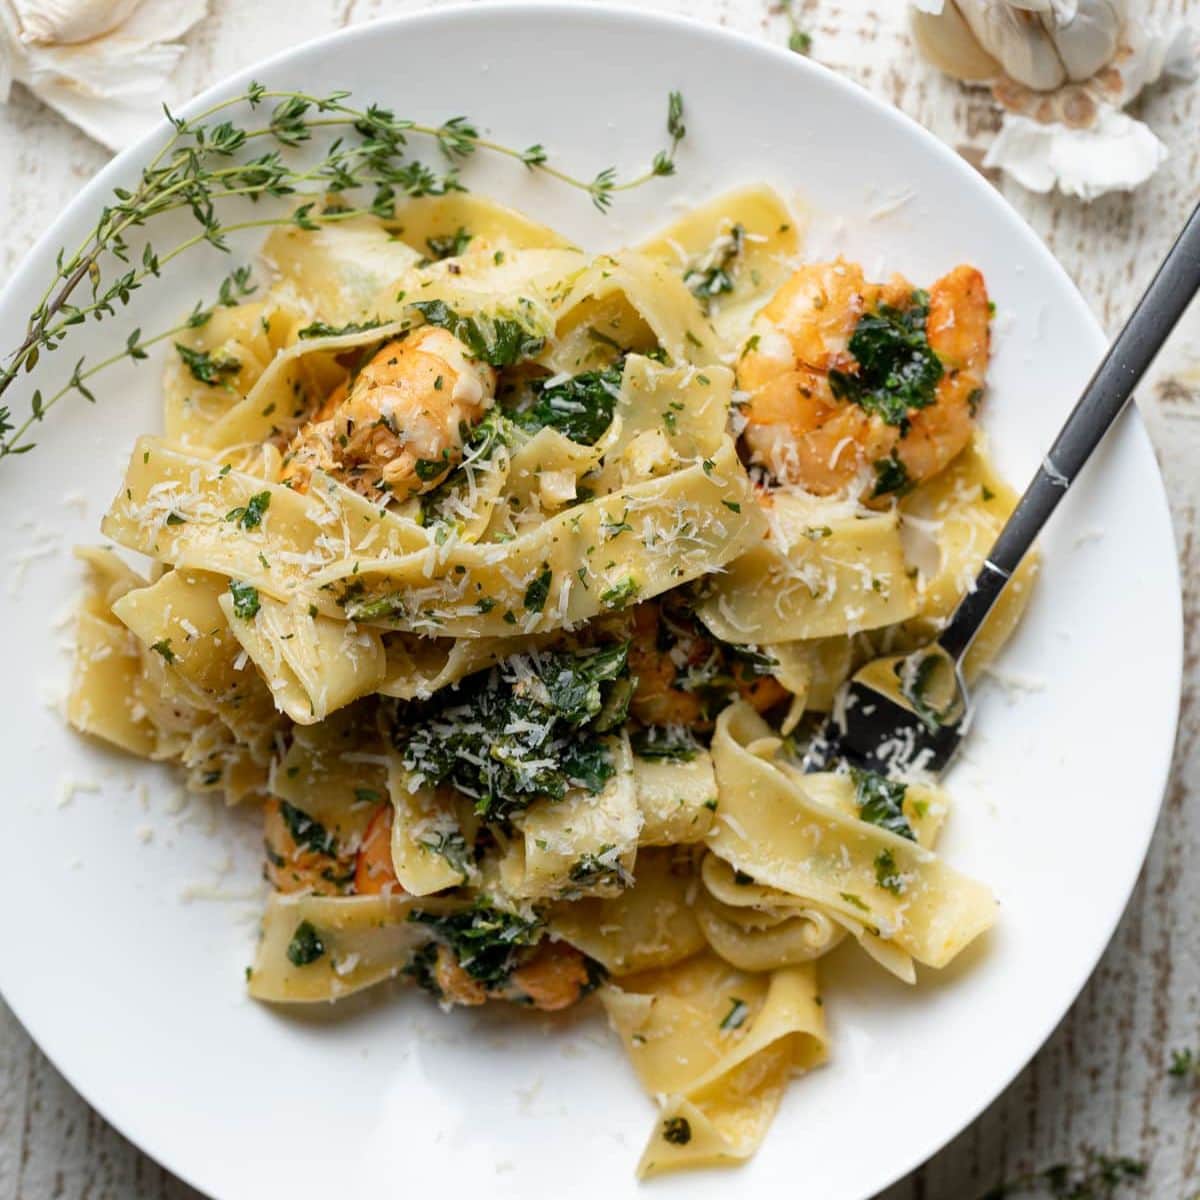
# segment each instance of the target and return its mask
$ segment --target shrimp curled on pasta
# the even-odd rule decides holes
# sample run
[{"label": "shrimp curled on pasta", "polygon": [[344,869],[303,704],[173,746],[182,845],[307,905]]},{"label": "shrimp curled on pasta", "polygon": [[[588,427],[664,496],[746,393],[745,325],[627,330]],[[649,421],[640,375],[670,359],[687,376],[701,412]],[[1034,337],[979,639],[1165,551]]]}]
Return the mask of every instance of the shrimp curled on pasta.
[{"label": "shrimp curled on pasta", "polygon": [[336,389],[312,419],[297,432],[286,453],[282,479],[298,490],[306,490],[313,469],[321,469],[372,500],[388,495],[400,501],[434,488],[462,459],[465,434],[483,417],[495,398],[496,370],[470,356],[466,346],[452,334],[438,327],[422,326],[403,339],[386,343],[372,356],[346,389]]},{"label": "shrimp curled on pasta", "polygon": [[816,495],[850,492],[865,478],[872,498],[899,492],[938,473],[970,443],[988,360],[990,307],[983,276],[975,268],[962,264],[935,282],[927,295],[898,275],[886,284],[865,282],[861,266],[840,260],[801,267],[759,313],[737,368],[738,386],[747,393],[743,444],[752,462],[766,469],[777,482],[798,485]]}]

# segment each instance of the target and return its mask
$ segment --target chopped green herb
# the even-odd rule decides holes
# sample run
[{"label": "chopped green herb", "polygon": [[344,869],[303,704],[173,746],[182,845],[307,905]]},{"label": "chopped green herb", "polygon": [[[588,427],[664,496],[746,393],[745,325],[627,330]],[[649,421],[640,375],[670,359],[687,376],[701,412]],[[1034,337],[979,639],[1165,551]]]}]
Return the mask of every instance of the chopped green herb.
[{"label": "chopped green herb", "polygon": [[926,326],[929,311],[927,294],[919,290],[914,292],[906,308],[885,305],[860,317],[847,347],[857,363],[857,372],[831,370],[828,377],[834,396],[852,401],[891,425],[899,427],[902,436],[907,431],[910,411],[927,407],[935,402],[937,386],[943,375],[943,366],[927,341]]},{"label": "chopped green herb", "polygon": [[636,598],[640,591],[640,586],[633,577],[628,577],[619,583],[601,593],[600,600],[607,607],[613,609],[620,609],[625,607]]},{"label": "chopped green herb", "polygon": [[427,482],[440,478],[449,468],[449,450],[443,452],[443,457],[439,459],[417,459],[414,467],[417,478],[423,482]]},{"label": "chopped green herb", "polygon": [[420,497],[422,524],[428,526],[439,522],[452,524],[457,506],[454,501],[469,493],[476,479],[472,473],[491,460],[500,448],[507,446],[512,442],[512,423],[500,410],[494,407],[465,437],[462,460],[446,478]]},{"label": "chopped green herb", "polygon": [[434,236],[427,239],[426,244],[432,258],[439,261],[451,257],[456,257],[463,254],[473,237],[465,228],[460,226],[453,234],[444,236]]},{"label": "chopped green herb", "polygon": [[902,809],[908,788],[903,782],[888,779],[877,773],[864,769],[852,768],[850,773],[855,785],[855,799],[860,819],[915,842],[916,836]]},{"label": "chopped green herb", "polygon": [[876,856],[874,863],[876,881],[879,886],[895,895],[900,895],[904,890],[904,880],[898,871],[893,853],[890,849],[885,849]]},{"label": "chopped green herb", "polygon": [[478,812],[489,819],[506,819],[538,798],[560,799],[574,786],[598,794],[615,771],[604,733],[623,722],[631,691],[625,643],[582,652],[536,652],[515,656],[438,694],[432,701],[400,711],[392,736],[406,769],[433,785],[449,784],[472,799]]},{"label": "chopped green herb", "polygon": [[690,1123],[686,1118],[679,1116],[664,1119],[662,1132],[662,1136],[665,1141],[674,1145],[686,1145],[691,1141],[692,1133]]},{"label": "chopped green herb", "polygon": [[341,336],[363,332],[380,327],[383,323],[379,318],[360,322],[351,322],[338,326],[334,326],[319,320],[313,322],[297,331],[297,336],[302,339],[323,338]]},{"label": "chopped green herb", "polygon": [[571,883],[581,887],[613,886],[623,888],[630,886],[633,881],[633,877],[621,861],[617,846],[605,845],[597,852],[588,852],[581,856],[572,866],[569,873]]},{"label": "chopped green herb", "polygon": [[740,1028],[746,1020],[749,1014],[749,1007],[743,1000],[731,996],[731,1006],[730,1010],[720,1023],[719,1028],[723,1031],[731,1031]]},{"label": "chopped green herb", "polygon": [[530,406],[513,414],[518,424],[531,432],[547,427],[556,429],[574,442],[593,446],[611,425],[624,371],[624,360],[620,359],[603,370],[585,372],[551,386],[539,381],[532,384],[534,400]]},{"label": "chopped green herb", "polygon": [[294,966],[301,967],[310,965],[322,957],[326,952],[325,944],[315,928],[309,921],[305,920],[298,925],[286,949],[287,958]]},{"label": "chopped green herb", "polygon": [[181,343],[175,343],[176,349],[192,376],[199,382],[212,386],[220,383],[227,377],[237,373],[241,367],[241,362],[232,356],[219,354],[215,356],[210,352],[194,350]]},{"label": "chopped green herb", "polygon": [[533,612],[543,612],[548,598],[553,576],[549,564],[543,564],[543,569],[528,585],[525,590],[523,600],[525,610]]},{"label": "chopped green herb", "polygon": [[440,856],[456,871],[466,877],[469,869],[469,849],[464,836],[460,831],[437,831],[419,839],[419,844],[426,849]]},{"label": "chopped green herb", "polygon": [[335,856],[337,851],[336,839],[322,824],[297,807],[284,800],[279,800],[280,813],[291,837],[297,846],[328,856]]},{"label": "chopped green herb", "polygon": [[265,490],[251,496],[246,505],[236,507],[227,514],[224,520],[234,522],[244,529],[249,530],[260,526],[264,515],[269,507],[271,499],[271,493]]},{"label": "chopped green herb", "polygon": [[449,307],[443,300],[416,302],[411,306],[421,312],[427,322],[446,329],[464,343],[474,357],[495,367],[507,367],[537,354],[544,344],[544,338],[529,327],[525,322],[510,315],[484,315],[463,316]]},{"label": "chopped green herb", "polygon": [[448,914],[440,914],[418,909],[410,912],[407,920],[428,926],[436,940],[449,948],[460,966],[470,977],[487,987],[493,988],[505,983],[519,962],[519,948],[536,944],[542,933],[541,922],[479,901],[472,908]]},{"label": "chopped green herb", "polygon": [[260,609],[260,599],[258,591],[253,585],[235,580],[231,580],[229,585],[233,600],[233,607],[236,617],[247,620],[254,618]]},{"label": "chopped green herb", "polygon": [[903,495],[912,489],[913,485],[903,461],[894,455],[877,460],[873,464],[876,476],[872,497],[877,498],[888,494]]},{"label": "chopped green herb", "polygon": [[1190,1048],[1172,1051],[1171,1063],[1168,1068],[1168,1074],[1174,1078],[1185,1079],[1200,1079],[1200,1056]]},{"label": "chopped green herb", "polygon": [[171,647],[169,637],[155,642],[151,645],[151,649],[158,653],[167,663],[174,663],[177,657]]},{"label": "chopped green herb", "polygon": [[738,222],[727,232],[717,237],[704,256],[685,271],[683,281],[695,297],[707,307],[711,307],[717,297],[734,291],[734,268],[743,251],[745,240],[745,228]]}]

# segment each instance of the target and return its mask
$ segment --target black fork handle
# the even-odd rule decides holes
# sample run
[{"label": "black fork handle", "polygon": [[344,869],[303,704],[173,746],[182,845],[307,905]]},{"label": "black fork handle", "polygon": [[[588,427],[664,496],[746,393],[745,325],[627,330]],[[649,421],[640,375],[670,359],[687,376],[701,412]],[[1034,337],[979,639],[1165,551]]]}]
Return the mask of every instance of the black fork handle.
[{"label": "black fork handle", "polygon": [[1077,476],[1127,404],[1135,388],[1200,288],[1200,205],[1195,210],[1123,329],[1116,337],[999,536],[971,588],[958,604],[937,642],[956,661],[966,652],[1008,581]]}]

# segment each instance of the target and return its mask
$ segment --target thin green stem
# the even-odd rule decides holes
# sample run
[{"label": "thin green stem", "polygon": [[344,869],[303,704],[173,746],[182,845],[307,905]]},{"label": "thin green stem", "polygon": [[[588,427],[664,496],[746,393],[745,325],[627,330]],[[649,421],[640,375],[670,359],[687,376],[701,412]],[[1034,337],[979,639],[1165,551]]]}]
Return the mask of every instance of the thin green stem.
[{"label": "thin green stem", "polygon": [[[77,382],[85,382],[101,371],[131,356],[132,351],[127,345],[124,349],[98,362],[93,366],[77,374],[42,404],[37,412],[31,415],[14,428],[0,453],[0,457],[21,453],[24,435],[39,421],[66,395],[75,390]],[[137,343],[138,350],[144,350],[168,338],[176,336],[190,327],[187,321]]]},{"label": "thin green stem", "polygon": [[[438,126],[407,121],[373,105],[363,110],[344,103],[348,91],[320,97],[308,93],[270,90],[253,83],[245,92],[212,105],[191,118],[179,119],[168,113],[173,129],[141,172],[137,185],[129,192],[116,189],[116,202],[104,208],[95,226],[69,257],[60,251],[54,273],[27,322],[24,338],[0,366],[0,397],[21,373],[35,369],[43,353],[58,349],[74,324],[107,316],[175,258],[205,241],[225,250],[225,234],[292,223],[304,228],[367,214],[386,216],[399,196],[437,195],[462,188],[453,166],[439,172],[408,153],[410,137],[433,138],[452,163],[482,150],[509,158],[587,194],[603,212],[613,196],[674,171],[674,154],[684,134],[681,98],[672,92],[668,107],[669,148],[657,154],[650,169],[621,183],[610,168],[588,181],[550,164],[540,143],[521,151],[484,137],[464,118],[453,118]],[[128,265],[126,234],[158,216],[190,207],[202,230],[160,256],[146,243],[140,268]],[[302,211],[227,224],[218,219],[214,204],[226,199],[285,196]],[[125,351],[80,374],[43,405],[35,391],[35,411],[6,442],[3,436],[14,428],[7,408],[0,406],[0,459],[23,448],[21,437],[66,391],[77,390],[82,379],[127,355]],[[339,136],[314,165],[303,167],[287,162],[286,152],[300,148],[317,130],[353,128],[361,142]],[[273,101],[268,124],[246,131],[218,115],[245,104],[253,110]],[[374,188],[371,205],[313,213],[323,194],[345,194]],[[220,166],[212,160],[232,157],[250,141],[272,137],[280,149],[259,158],[236,159]],[[110,280],[103,279],[101,261],[110,253],[125,266]],[[91,281],[91,302],[76,307],[70,299],[85,278]]]}]

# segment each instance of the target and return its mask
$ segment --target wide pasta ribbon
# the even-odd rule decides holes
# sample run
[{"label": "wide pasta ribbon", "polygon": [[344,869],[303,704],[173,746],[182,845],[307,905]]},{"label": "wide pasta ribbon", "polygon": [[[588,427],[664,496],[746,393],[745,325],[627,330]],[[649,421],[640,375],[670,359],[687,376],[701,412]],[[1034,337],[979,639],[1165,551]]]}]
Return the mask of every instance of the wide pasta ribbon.
[{"label": "wide pasta ribbon", "polygon": [[639,850],[633,885],[613,897],[589,897],[557,904],[549,912],[549,926],[554,933],[599,962],[615,977],[672,965],[700,951],[706,945],[691,903],[695,890],[694,854],[668,848]]},{"label": "wide pasta ribbon", "polygon": [[951,869],[916,842],[839,810],[809,794],[801,776],[754,752],[756,742],[772,738],[770,729],[746,704],[736,702],[719,716],[712,746],[720,797],[717,819],[707,841],[713,852],[756,881],[797,897],[896,947],[922,964],[942,968],[994,922],[995,902],[988,889]]},{"label": "wide pasta ribbon", "polygon": [[671,1170],[744,1160],[754,1153],[772,1121],[790,1076],[818,1065],[825,1059],[826,1035],[815,970],[811,963],[758,974],[739,971],[712,954],[701,954],[677,965],[624,979],[601,990],[601,999],[646,1091],[660,1099],[661,1113],[637,1169],[642,1177]]},{"label": "wide pasta ribbon", "polygon": [[438,546],[397,559],[346,559],[311,577],[308,594],[321,610],[371,624],[437,636],[490,637],[575,626],[595,616],[656,595],[723,566],[762,536],[763,524],[749,480],[728,440],[708,460],[568,509],[506,543]]},{"label": "wide pasta ribbon", "polygon": [[442,901],[385,895],[339,896],[273,892],[268,898],[261,939],[248,982],[248,991],[253,998],[278,1003],[310,1003],[335,1000],[399,975],[429,935],[421,926],[408,921],[409,913],[418,906],[425,911],[447,906]]},{"label": "wide pasta ribbon", "polygon": [[716,334],[723,357],[737,352],[750,328],[753,316],[795,269],[799,250],[800,223],[777,192],[761,183],[730,191],[692,210],[638,247],[640,253],[662,263],[680,275],[700,304]]},{"label": "wide pasta ribbon", "polygon": [[703,622],[723,641],[773,643],[853,633],[903,621],[918,611],[917,597],[907,572],[896,513],[865,513],[850,503],[827,502],[797,494],[779,492],[768,495],[763,502],[770,536],[735,562],[723,576],[712,583],[709,597],[697,610]]}]

